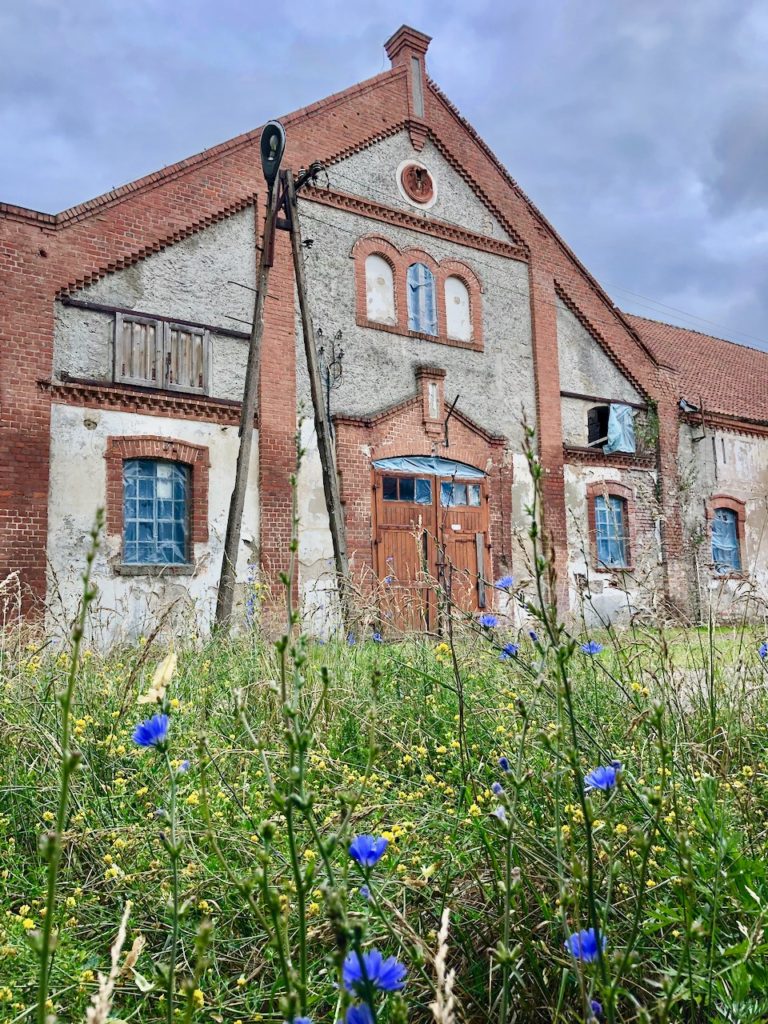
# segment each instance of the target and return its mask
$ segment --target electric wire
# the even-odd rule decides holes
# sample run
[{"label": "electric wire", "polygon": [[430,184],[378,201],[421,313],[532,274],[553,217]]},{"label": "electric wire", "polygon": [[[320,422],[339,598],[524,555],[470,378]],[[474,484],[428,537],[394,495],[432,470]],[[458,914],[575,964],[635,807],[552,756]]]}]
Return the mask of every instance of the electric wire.
[{"label": "electric wire", "polygon": [[[675,313],[679,316],[725,331],[731,335],[739,335],[752,341],[768,350],[768,340],[741,330],[713,321],[644,295],[637,293],[618,285],[605,285],[606,289],[624,292],[636,299],[640,300],[639,305],[652,311],[665,310]],[[330,178],[341,178],[370,192],[374,193],[391,202],[392,195],[370,183],[351,175],[332,166],[325,169],[325,175],[330,185]],[[472,229],[458,222],[444,217],[434,218],[424,216],[423,220],[425,225],[436,225],[445,224],[466,231]],[[473,257],[479,264],[490,267],[491,265],[479,258]],[[489,210],[489,212],[498,223],[498,217]],[[603,324],[611,324],[615,322],[603,320]],[[695,326],[686,329],[698,330]],[[513,241],[507,244],[520,244]],[[500,241],[508,241],[505,239],[496,239]],[[361,217],[365,214],[356,214]]]}]

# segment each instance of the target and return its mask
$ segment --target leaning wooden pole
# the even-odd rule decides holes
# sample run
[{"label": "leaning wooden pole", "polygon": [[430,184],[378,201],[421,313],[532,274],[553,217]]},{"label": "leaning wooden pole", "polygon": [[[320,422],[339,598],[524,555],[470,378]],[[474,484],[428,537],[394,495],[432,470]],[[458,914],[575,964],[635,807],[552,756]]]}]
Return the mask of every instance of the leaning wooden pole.
[{"label": "leaning wooden pole", "polygon": [[239,444],[235,481],[230,503],[215,616],[216,629],[227,627],[231,620],[236,579],[236,571],[253,438],[253,427],[257,401],[265,301],[272,258],[274,227],[277,203],[277,187],[270,188],[263,232],[253,319],[250,338],[239,431]]},{"label": "leaning wooden pole", "polygon": [[315,334],[309,304],[295,184],[291,170],[281,173],[286,195],[294,266],[302,323],[305,353],[310,383],[316,433],[321,464],[324,490],[332,542],[342,616],[345,626],[350,622],[351,589],[345,525],[340,493],[331,423],[324,401]]}]

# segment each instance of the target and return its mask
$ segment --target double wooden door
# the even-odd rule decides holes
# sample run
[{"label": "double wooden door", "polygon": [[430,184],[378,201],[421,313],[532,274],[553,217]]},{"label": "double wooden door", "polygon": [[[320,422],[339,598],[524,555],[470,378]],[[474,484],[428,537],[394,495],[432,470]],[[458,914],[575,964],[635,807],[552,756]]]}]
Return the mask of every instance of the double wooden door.
[{"label": "double wooden door", "polygon": [[374,468],[374,503],[373,516],[375,563],[381,586],[383,619],[397,630],[438,630],[436,587],[461,611],[474,612],[485,607],[486,581],[489,571],[488,500],[485,478],[470,466],[461,477],[461,467],[445,462],[454,471],[449,475],[440,472],[441,460],[424,458],[424,468],[420,472],[417,459],[407,460],[417,465],[415,473],[386,468]]}]

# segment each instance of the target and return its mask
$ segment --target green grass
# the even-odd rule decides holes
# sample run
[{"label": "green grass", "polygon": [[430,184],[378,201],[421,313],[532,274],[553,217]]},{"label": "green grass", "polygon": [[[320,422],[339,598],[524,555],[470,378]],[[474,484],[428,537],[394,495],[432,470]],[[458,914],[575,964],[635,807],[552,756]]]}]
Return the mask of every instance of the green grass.
[{"label": "green grass", "polygon": [[[316,1024],[337,1019],[336,968],[345,943],[377,946],[409,967],[404,999],[381,999],[378,1020],[429,1020],[441,911],[450,907],[447,965],[455,969],[459,1021],[499,1021],[505,987],[509,1021],[584,1021],[588,999],[615,996],[615,1021],[768,1021],[766,829],[768,822],[768,692],[756,634],[742,631],[630,631],[601,637],[606,649],[595,657],[561,651],[574,704],[569,717],[556,651],[523,638],[466,632],[457,643],[458,678],[449,651],[421,638],[398,644],[302,644],[286,663],[302,716],[317,702],[305,770],[322,842],[343,826],[341,841],[328,855],[336,882],[329,889],[321,852],[300,812],[291,826],[306,892],[307,1012]],[[255,637],[183,650],[170,688],[170,758],[192,764],[178,780],[181,900],[178,1019],[231,1022],[282,1021],[279,999],[285,995],[269,913],[273,901],[284,946],[296,960],[302,939],[287,820],[270,795],[258,742],[280,793],[291,793],[291,748],[276,686],[282,668],[278,650]],[[164,651],[137,647],[104,658],[86,651],[78,673],[73,713],[82,762],[73,779],[56,905],[59,938],[51,974],[51,1000],[61,1021],[83,1021],[99,972],[109,971],[109,952],[126,900],[132,901],[126,950],[138,934],[147,940],[135,968],[117,981],[112,1020],[165,1020],[164,982],[157,972],[169,949],[171,869],[161,833],[168,834],[168,776],[162,757],[131,742],[133,727],[152,710],[136,704]],[[0,1021],[35,1020],[39,958],[24,936],[40,926],[46,880],[38,841],[56,810],[60,781],[60,705],[68,658],[50,646],[15,649],[7,638],[0,695]],[[371,873],[372,902],[359,893],[363,878],[345,851],[349,836],[365,832],[390,837],[388,852]],[[589,841],[574,779],[614,758],[625,766],[616,791],[586,797],[592,836]],[[568,930],[586,928],[596,913],[608,942],[602,964],[578,965],[563,948]],[[490,786],[504,784],[509,832],[492,812],[500,803]],[[198,929],[209,920],[213,930],[204,956],[194,952]],[[499,662],[498,643],[518,638],[519,656]],[[520,768],[505,776],[497,765],[502,754]],[[460,734],[457,677],[462,687],[464,734]],[[513,884],[505,897],[506,854]],[[265,821],[275,827],[274,839],[265,843]],[[508,948],[495,953],[507,926]]]}]

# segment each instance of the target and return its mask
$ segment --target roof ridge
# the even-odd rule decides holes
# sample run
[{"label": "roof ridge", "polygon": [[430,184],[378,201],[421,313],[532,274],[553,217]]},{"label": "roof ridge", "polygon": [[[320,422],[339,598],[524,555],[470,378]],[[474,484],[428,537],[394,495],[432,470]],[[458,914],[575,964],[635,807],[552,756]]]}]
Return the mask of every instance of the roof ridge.
[{"label": "roof ridge", "polygon": [[625,315],[635,319],[640,319],[650,323],[656,324],[672,328],[676,330],[680,330],[713,340],[735,346],[742,350],[746,349],[763,355],[768,356],[768,351],[751,344],[739,342],[702,331],[694,328],[671,323],[668,321],[660,320],[637,314],[623,311]]}]

